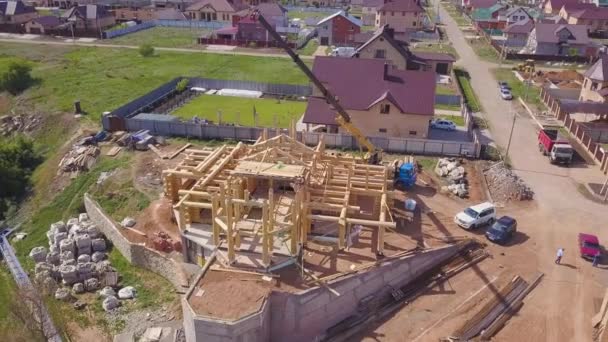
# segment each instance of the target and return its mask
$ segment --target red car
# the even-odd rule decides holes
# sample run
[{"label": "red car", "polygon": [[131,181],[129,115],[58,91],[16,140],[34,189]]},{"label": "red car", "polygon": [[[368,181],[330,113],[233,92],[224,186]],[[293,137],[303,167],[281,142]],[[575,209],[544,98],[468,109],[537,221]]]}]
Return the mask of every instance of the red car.
[{"label": "red car", "polygon": [[578,238],[579,245],[579,249],[581,256],[586,259],[592,259],[596,254],[601,253],[600,245],[597,236],[589,234],[579,233]]}]

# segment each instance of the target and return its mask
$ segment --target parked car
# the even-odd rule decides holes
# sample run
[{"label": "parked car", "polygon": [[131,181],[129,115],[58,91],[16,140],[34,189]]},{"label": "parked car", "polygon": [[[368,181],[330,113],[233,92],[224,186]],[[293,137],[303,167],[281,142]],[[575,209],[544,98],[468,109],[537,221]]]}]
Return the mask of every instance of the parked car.
[{"label": "parked car", "polygon": [[456,130],[456,126],[452,121],[441,119],[436,119],[431,122],[431,128],[439,129],[443,130],[452,131]]},{"label": "parked car", "polygon": [[511,90],[511,88],[508,84],[507,82],[503,81],[498,81],[499,88],[502,89],[506,89]]},{"label": "parked car", "polygon": [[502,216],[489,228],[487,230],[485,234],[486,238],[491,241],[496,243],[503,244],[513,237],[517,230],[517,222],[515,219],[508,216]]},{"label": "parked car", "polygon": [[457,214],[454,218],[454,222],[461,227],[467,229],[474,229],[483,225],[495,223],[494,222],[496,218],[496,213],[495,206],[489,202],[485,202],[468,208]]},{"label": "parked car", "polygon": [[505,88],[501,88],[500,91],[500,95],[502,99],[507,100],[512,100],[513,98],[512,94],[510,90]]},{"label": "parked car", "polygon": [[582,258],[592,260],[597,253],[601,253],[601,248],[597,236],[583,233],[579,233],[578,237],[579,249],[580,254]]}]

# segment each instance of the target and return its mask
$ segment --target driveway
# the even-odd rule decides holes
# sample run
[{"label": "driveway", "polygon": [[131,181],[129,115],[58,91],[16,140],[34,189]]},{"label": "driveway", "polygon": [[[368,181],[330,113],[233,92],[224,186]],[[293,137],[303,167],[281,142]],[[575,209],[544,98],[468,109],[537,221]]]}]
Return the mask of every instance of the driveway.
[{"label": "driveway", "polygon": [[[603,183],[605,178],[596,166],[577,165],[570,168],[551,165],[537,150],[537,126],[526,112],[517,113],[509,155],[515,171],[535,192],[535,203],[529,206],[531,224],[520,228],[531,237],[526,243],[528,248],[533,249],[537,259],[529,262],[537,264],[539,270],[545,273],[545,279],[518,315],[497,336],[512,336],[518,331],[527,331],[531,340],[546,341],[588,341],[593,338],[589,320],[595,313],[593,301],[602,295],[608,281],[607,270],[592,268],[577,256],[576,238],[578,232],[596,233],[604,243],[608,243],[608,232],[604,229],[608,216],[608,207],[588,200],[578,190],[578,184],[585,182]],[[471,76],[471,83],[484,109],[484,116],[489,123],[492,137],[497,145],[506,148],[513,120],[513,113],[510,103],[499,98],[497,82],[490,71],[498,65],[481,60],[470,47],[454,21],[440,5],[439,10],[449,37],[460,56],[457,64],[466,68]],[[565,247],[569,266],[556,266],[553,261],[557,247]],[[436,6],[438,0],[432,0]],[[534,324],[529,320],[534,318]]]},{"label": "driveway", "polygon": [[438,129],[431,128],[429,131],[429,139],[436,140],[444,140],[464,142],[469,142],[470,140],[467,131],[465,127],[457,126],[455,131],[449,131]]}]

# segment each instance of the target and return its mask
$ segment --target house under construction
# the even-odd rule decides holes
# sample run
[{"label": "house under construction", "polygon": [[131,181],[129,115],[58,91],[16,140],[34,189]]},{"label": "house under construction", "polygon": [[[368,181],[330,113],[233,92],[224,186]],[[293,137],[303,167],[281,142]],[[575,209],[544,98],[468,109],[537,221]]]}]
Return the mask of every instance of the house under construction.
[{"label": "house under construction", "polygon": [[363,226],[373,230],[372,251],[382,255],[384,248],[384,230],[396,226],[390,213],[392,175],[387,166],[369,165],[357,158],[333,155],[325,151],[323,138],[314,149],[294,139],[296,130],[292,129],[290,136],[282,134],[269,138],[267,131],[252,145],[241,143],[235,146],[224,145],[218,148],[189,149],[185,158],[176,168],[164,171],[165,194],[174,204],[175,213],[184,242],[184,257],[190,262],[202,263],[205,257],[216,251],[217,260],[225,265],[271,271],[293,263],[309,240],[323,241],[345,248],[353,235]]}]

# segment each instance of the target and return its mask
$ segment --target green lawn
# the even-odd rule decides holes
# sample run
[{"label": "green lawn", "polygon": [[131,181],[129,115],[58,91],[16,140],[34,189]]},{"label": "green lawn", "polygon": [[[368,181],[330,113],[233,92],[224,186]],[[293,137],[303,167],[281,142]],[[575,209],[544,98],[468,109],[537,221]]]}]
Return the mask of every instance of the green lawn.
[{"label": "green lawn", "polygon": [[332,14],[332,13],[319,12],[293,11],[289,11],[288,14],[288,18],[292,19],[293,18],[299,18],[303,20],[303,21],[307,18],[314,17],[318,18],[320,20]]},{"label": "green lawn", "polygon": [[255,99],[213,95],[202,95],[175,111],[173,114],[183,118],[190,118],[195,116],[213,121],[218,123],[218,111],[222,112],[222,122],[227,123],[232,123],[249,126],[254,126],[253,111],[254,105],[258,116],[258,125],[266,127],[274,127],[274,116],[276,115],[277,125],[284,128],[289,126],[292,119],[297,120],[304,112],[306,108],[306,102],[300,101],[290,101],[274,99]]},{"label": "green lawn", "polygon": [[442,84],[437,84],[436,87],[436,94],[451,95],[456,95],[458,94],[457,90],[453,87]]},{"label": "green lawn", "polygon": [[319,45],[319,43],[317,39],[311,39],[302,49],[298,50],[297,49],[297,53],[301,55],[312,56],[317,49]]},{"label": "green lawn", "polygon": [[512,70],[503,68],[501,69],[493,69],[492,71],[494,75],[497,80],[504,81],[508,82],[511,88],[514,99],[518,97],[522,98],[526,103],[534,109],[541,111],[545,109],[545,106],[542,102],[540,95],[540,88],[533,85],[527,86],[517,78],[515,76]]},{"label": "green lawn", "polygon": [[411,50],[415,52],[417,51],[422,52],[428,52],[447,53],[452,54],[458,60],[459,56],[455,49],[451,45],[450,43],[442,43],[438,44],[430,43],[417,43]]},{"label": "green lawn", "polygon": [[482,59],[491,62],[497,62],[499,59],[499,53],[483,38],[478,39],[472,39],[468,40],[469,44],[477,55]]},{"label": "green lawn", "polygon": [[466,103],[467,103],[472,111],[477,112],[481,111],[481,106],[475,93],[474,92],[472,87],[470,83],[470,77],[467,71],[463,69],[459,68],[455,68],[454,72],[461,87],[465,98]]},{"label": "green lawn", "polygon": [[157,47],[184,48],[199,48],[203,47],[195,41],[204,34],[210,32],[210,30],[200,29],[179,28],[165,27],[155,27],[115,38],[101,41],[102,43],[116,45],[131,45],[138,46],[144,44],[148,44]]},{"label": "green lawn", "polygon": [[24,101],[30,101],[49,111],[72,111],[74,100],[81,100],[83,110],[89,113],[94,122],[97,123],[103,111],[110,111],[178,76],[198,76],[210,78],[244,80],[274,83],[299,84],[308,84],[307,78],[290,59],[197,53],[159,52],[157,57],[142,58],[136,50],[100,48],[68,48],[59,53],[53,49],[49,59],[43,52],[46,47],[42,46],[27,45],[28,50],[20,46],[13,48],[15,44],[0,43],[0,51],[6,55],[0,55],[0,66],[6,63],[6,58],[11,59],[13,53],[17,56],[31,56],[35,58],[34,76],[40,79],[40,85],[29,90],[21,96]]}]

